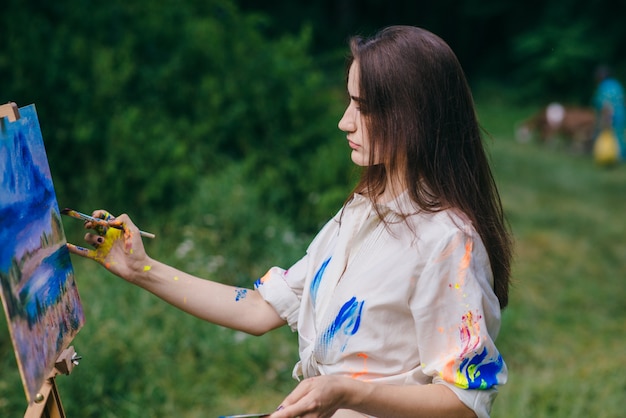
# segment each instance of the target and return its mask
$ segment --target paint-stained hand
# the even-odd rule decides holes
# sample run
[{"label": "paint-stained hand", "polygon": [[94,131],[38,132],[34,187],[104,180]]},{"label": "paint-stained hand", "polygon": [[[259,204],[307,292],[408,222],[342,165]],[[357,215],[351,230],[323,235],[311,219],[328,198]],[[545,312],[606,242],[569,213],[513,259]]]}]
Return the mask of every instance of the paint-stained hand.
[{"label": "paint-stained hand", "polygon": [[139,230],[128,216],[124,214],[116,218],[103,210],[96,210],[92,215],[93,217],[106,220],[109,226],[105,226],[91,222],[85,222],[85,228],[93,230],[97,233],[85,233],[85,241],[94,248],[91,249],[68,243],[67,246],[70,252],[77,255],[95,260],[113,273],[127,280],[132,281],[134,275],[141,272],[146,262],[147,256],[141,239]]},{"label": "paint-stained hand", "polygon": [[347,397],[354,380],[346,377],[334,376],[316,376],[302,381],[284,400],[279,408],[269,418],[292,418],[296,417],[307,418],[328,418],[334,415],[337,410],[347,406]]}]

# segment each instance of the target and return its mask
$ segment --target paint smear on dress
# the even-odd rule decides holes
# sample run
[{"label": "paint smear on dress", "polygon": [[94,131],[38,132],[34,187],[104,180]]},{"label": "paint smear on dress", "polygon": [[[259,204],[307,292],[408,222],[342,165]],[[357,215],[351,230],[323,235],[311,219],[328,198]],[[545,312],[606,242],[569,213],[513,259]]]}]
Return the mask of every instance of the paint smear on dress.
[{"label": "paint smear on dress", "polygon": [[337,343],[341,344],[339,351],[343,352],[347,345],[349,338],[357,333],[360,327],[362,310],[363,310],[364,301],[359,301],[353,297],[342,306],[334,320],[320,336],[320,347],[325,355],[331,346]]},{"label": "paint smear on dress", "polygon": [[254,288],[257,289],[266,282],[270,280],[272,271],[277,267],[273,267],[269,270],[268,270],[264,276],[258,279],[254,282]]},{"label": "paint smear on dress", "polygon": [[357,356],[363,359],[363,366],[362,370],[357,372],[353,372],[350,377],[354,379],[358,379],[367,374],[368,372],[368,368],[367,363],[368,355],[365,353],[358,353]]},{"label": "paint smear on dress", "polygon": [[496,358],[490,357],[487,347],[484,347],[480,353],[477,352],[481,344],[480,331],[480,320],[482,316],[473,314],[469,312],[462,317],[462,324],[459,330],[462,346],[462,350],[458,358],[452,359],[445,366],[441,374],[443,379],[465,389],[487,389],[499,383],[497,377],[503,368],[503,360],[499,352]]},{"label": "paint smear on dress", "polygon": [[471,263],[473,246],[473,241],[468,237],[465,242],[465,249],[464,254],[458,265],[458,271],[456,277],[456,282],[449,285],[450,288],[457,290],[461,290],[465,284],[465,280],[467,276],[467,272],[469,268]]},{"label": "paint smear on dress", "polygon": [[313,303],[315,303],[317,294],[321,280],[324,274],[325,270],[329,263],[332,257],[329,257],[320,267],[316,273],[311,283],[310,288],[310,292]]}]

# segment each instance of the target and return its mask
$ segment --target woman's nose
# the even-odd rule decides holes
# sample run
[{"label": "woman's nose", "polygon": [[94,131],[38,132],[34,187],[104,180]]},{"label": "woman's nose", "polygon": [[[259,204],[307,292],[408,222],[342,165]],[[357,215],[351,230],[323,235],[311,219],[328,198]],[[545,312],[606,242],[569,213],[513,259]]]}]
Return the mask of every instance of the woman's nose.
[{"label": "woman's nose", "polygon": [[338,128],[342,131],[347,132],[352,132],[355,130],[355,126],[354,119],[350,114],[350,108],[348,107],[344,113],[338,124]]}]

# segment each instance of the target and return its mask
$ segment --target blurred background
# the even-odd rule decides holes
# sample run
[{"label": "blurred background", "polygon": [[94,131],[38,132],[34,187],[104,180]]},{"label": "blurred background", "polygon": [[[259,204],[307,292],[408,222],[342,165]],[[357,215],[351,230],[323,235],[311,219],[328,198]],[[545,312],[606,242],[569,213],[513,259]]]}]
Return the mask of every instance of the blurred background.
[{"label": "blurred background", "polygon": [[[248,287],[272,265],[287,267],[301,256],[315,232],[338,210],[357,179],[343,135],[336,127],[346,104],[344,63],[347,39],[354,34],[370,35],[387,24],[415,24],[437,33],[456,51],[470,82],[507,215],[516,237],[514,284],[497,343],[510,369],[510,382],[501,388],[493,417],[623,417],[623,400],[626,394],[626,289],[626,169],[623,165],[599,166],[571,131],[558,131],[546,138],[536,120],[550,102],[589,111],[595,87],[594,70],[600,64],[611,65],[618,80],[626,82],[626,4],[607,0],[583,1],[442,0],[438,1],[325,0],[316,2],[225,0],[152,1],[4,0],[0,15],[0,103],[36,104],[60,208],[69,207],[85,212],[100,208],[129,213],[142,229],[157,233],[157,239],[146,243],[149,254],[199,276]],[[201,417],[271,411],[295,385],[290,372],[297,359],[296,335],[284,328],[258,338],[219,328],[185,315],[148,294],[125,283],[88,261],[72,258],[87,323],[72,344],[83,360],[71,375],[56,378],[68,417]],[[0,320],[0,417],[23,417],[26,402],[5,320]],[[67,240],[82,243],[82,223],[64,219]],[[520,127],[529,134],[520,139]]]}]

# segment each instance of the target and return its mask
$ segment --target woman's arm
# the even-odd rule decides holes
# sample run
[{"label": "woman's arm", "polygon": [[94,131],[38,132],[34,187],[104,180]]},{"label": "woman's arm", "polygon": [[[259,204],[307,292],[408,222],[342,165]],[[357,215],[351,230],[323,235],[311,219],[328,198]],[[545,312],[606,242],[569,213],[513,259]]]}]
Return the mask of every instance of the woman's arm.
[{"label": "woman's arm", "polygon": [[420,385],[394,385],[366,382],[346,377],[334,376],[319,376],[303,380],[284,401],[276,412],[272,414],[270,418],[313,417],[334,417],[352,416],[341,410],[351,410],[374,416],[406,418],[427,417],[431,418],[444,417],[476,417],[475,413],[460,401],[458,397],[444,385],[440,384]]},{"label": "woman's arm", "polygon": [[[252,334],[259,335],[285,324],[271,305],[266,302],[257,291],[229,286],[196,277],[151,258],[146,253],[138,229],[126,214],[109,221],[122,229],[110,227],[102,235],[87,233],[84,240],[93,245],[95,250],[68,244],[69,250],[73,253],[97,261],[114,274],[154,294],[165,301],[197,317],[216,324]],[[102,216],[105,212],[96,210],[94,217]],[[86,228],[95,228],[90,223],[86,223]]]},{"label": "woman's arm", "polygon": [[257,291],[230,286],[196,277],[155,260],[149,259],[147,264],[150,268],[136,276],[135,284],[149,291],[169,303],[197,317],[216,324],[255,335],[259,335],[285,324],[271,305],[266,302]]}]

